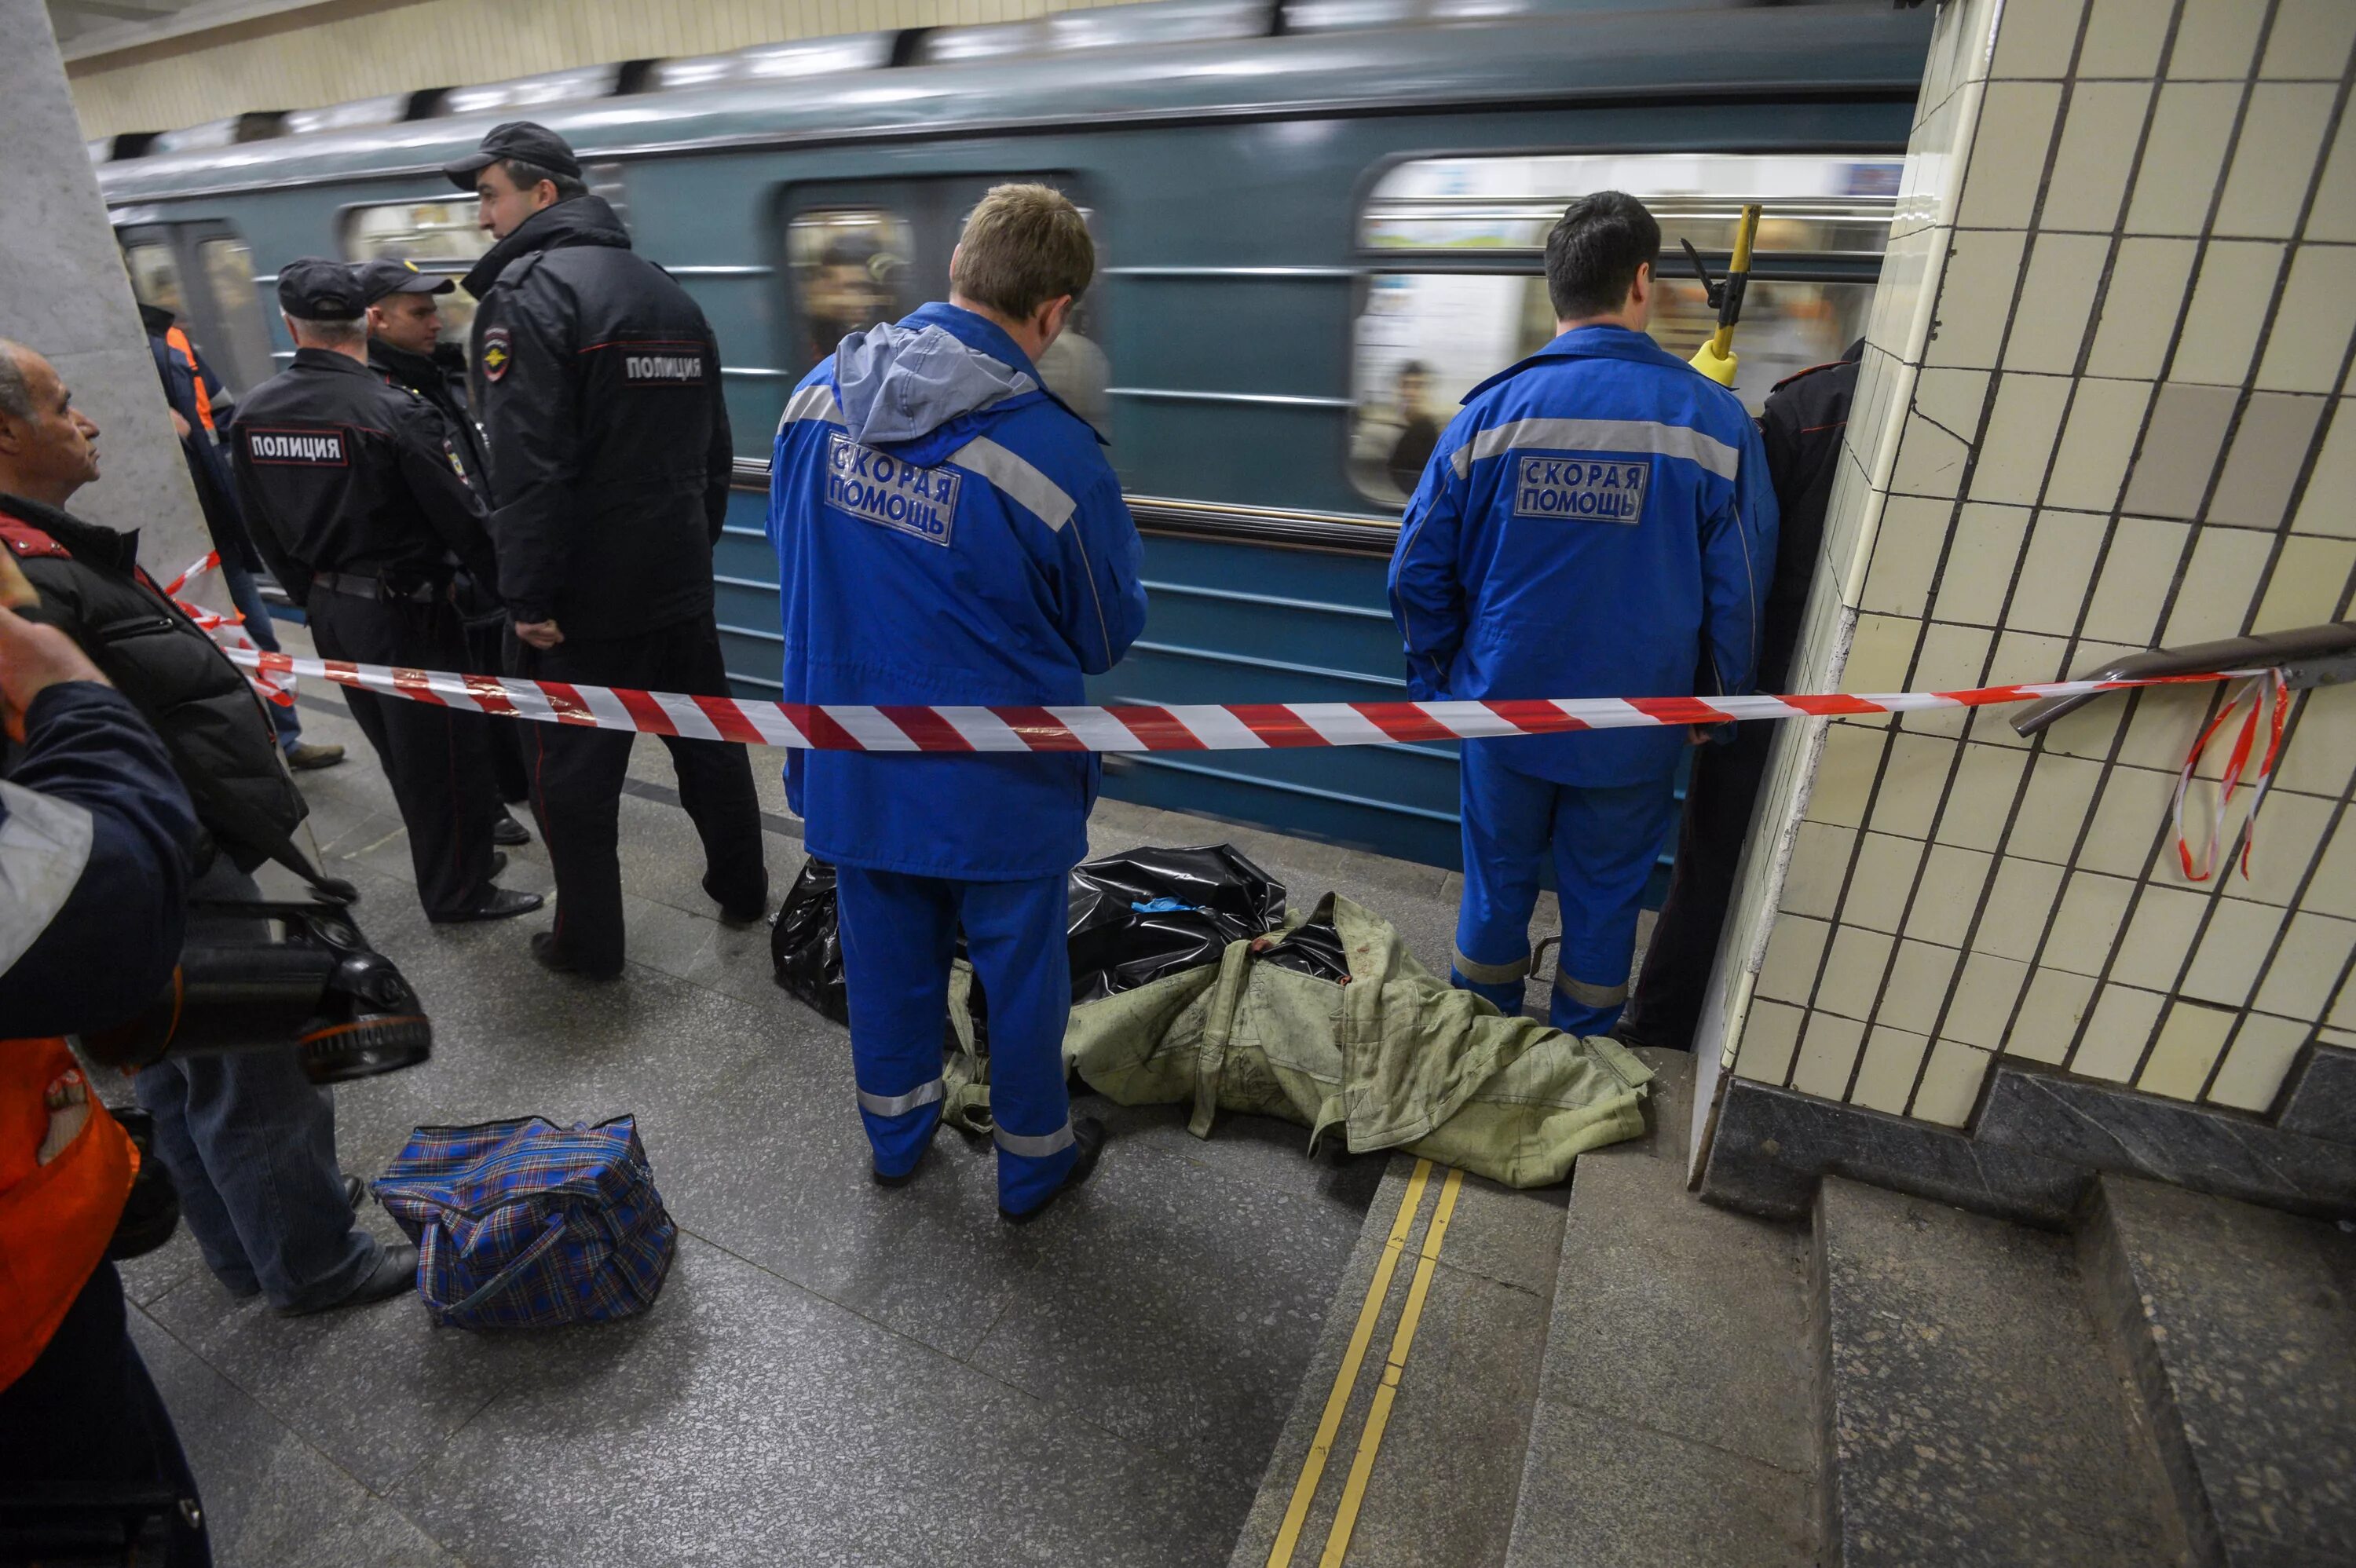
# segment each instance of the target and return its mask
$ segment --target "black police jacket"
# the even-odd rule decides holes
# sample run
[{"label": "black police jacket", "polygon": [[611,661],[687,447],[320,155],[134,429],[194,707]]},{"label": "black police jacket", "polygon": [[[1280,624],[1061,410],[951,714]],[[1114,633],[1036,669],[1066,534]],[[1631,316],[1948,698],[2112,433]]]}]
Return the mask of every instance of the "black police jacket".
[{"label": "black police jacket", "polygon": [[283,853],[308,806],[285,769],[271,720],[248,680],[205,632],[170,601],[136,564],[137,536],[83,522],[53,507],[0,494],[0,534],[42,600],[29,616],[60,627],[78,643],[159,735],[207,832],[196,859],[200,873],[219,848],[246,872]]},{"label": "black police jacket", "polygon": [[423,584],[446,584],[460,567],[488,580],[496,575],[483,503],[466,481],[464,464],[440,411],[412,391],[388,385],[362,362],[332,351],[303,347],[288,368],[247,395],[231,427],[230,443],[243,504],[257,543],[281,582],[300,604],[307,599],[313,575],[323,571],[379,579],[391,593],[405,594]]},{"label": "black police jacket", "polygon": [[1762,619],[1760,665],[1756,690],[1773,693],[1783,689],[1820,551],[1824,524],[1864,346],[1859,339],[1839,361],[1804,370],[1776,384],[1762,411],[1761,423],[1770,475],[1780,512],[1777,560]]},{"label": "black police jacket", "polygon": [[455,344],[438,344],[433,356],[417,355],[371,337],[368,345],[369,365],[388,385],[413,391],[442,414],[455,451],[466,469],[466,477],[483,500],[487,512],[494,504],[489,482],[488,461],[481,432],[471,415],[466,387],[467,372],[464,350]]},{"label": "black police jacket", "polygon": [[605,201],[584,195],[538,212],[487,251],[464,282],[479,303],[473,329],[474,406],[487,434],[498,504],[492,519],[506,604],[519,624],[556,620],[567,639],[601,640],[631,635],[708,613],[712,606],[712,552],[724,517],[734,457],[716,343],[700,307],[659,267],[632,253],[628,236]]}]

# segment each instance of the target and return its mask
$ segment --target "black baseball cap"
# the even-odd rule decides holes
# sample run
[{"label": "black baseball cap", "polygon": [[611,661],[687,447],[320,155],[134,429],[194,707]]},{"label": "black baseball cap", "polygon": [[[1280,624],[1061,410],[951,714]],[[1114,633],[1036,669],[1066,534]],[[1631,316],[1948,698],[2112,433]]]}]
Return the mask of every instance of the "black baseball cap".
[{"label": "black baseball cap", "polygon": [[471,193],[477,189],[476,175],[489,165],[507,159],[518,159],[562,175],[579,178],[582,167],[569,144],[559,134],[533,122],[513,122],[498,124],[485,135],[477,152],[444,165],[444,172],[458,188]]},{"label": "black baseball cap", "polygon": [[395,293],[441,294],[454,292],[455,285],[450,278],[421,272],[412,261],[398,258],[380,257],[359,264],[358,270],[363,304],[371,305]]},{"label": "black baseball cap", "polygon": [[277,297],[283,311],[298,319],[322,321],[347,321],[359,319],[364,313],[366,303],[358,269],[349,264],[323,258],[310,257],[289,261],[278,271]]}]

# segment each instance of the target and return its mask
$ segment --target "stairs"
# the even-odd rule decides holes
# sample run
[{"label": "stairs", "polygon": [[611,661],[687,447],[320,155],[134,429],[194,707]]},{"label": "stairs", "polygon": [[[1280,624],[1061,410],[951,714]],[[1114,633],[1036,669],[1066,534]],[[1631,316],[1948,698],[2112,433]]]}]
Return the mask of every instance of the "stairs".
[{"label": "stairs", "polygon": [[1684,1187],[1692,1063],[1679,1053],[1642,1052],[1657,1072],[1647,1137],[1582,1157],[1568,1194],[1515,1192],[1394,1158],[1230,1565],[1414,1565],[1418,1568],[1750,1568],[1933,1564],[2356,1568],[2356,1236],[2336,1225],[2114,1175],[2072,1234],[2034,1230],[1834,1177],[1823,1179],[1806,1224],[1781,1224],[1706,1206]]}]

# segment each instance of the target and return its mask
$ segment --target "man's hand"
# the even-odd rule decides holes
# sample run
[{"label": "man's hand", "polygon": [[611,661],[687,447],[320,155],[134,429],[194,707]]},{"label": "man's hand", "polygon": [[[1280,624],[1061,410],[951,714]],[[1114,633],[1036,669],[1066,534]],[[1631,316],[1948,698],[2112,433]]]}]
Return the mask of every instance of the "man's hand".
[{"label": "man's hand", "polygon": [[532,647],[545,651],[553,648],[563,641],[563,635],[553,618],[546,621],[531,623],[516,622],[513,628],[519,639]]},{"label": "man's hand", "polygon": [[1687,726],[1689,745],[1699,746],[1710,743],[1718,731],[1718,724],[1692,724]]},{"label": "man's hand", "polygon": [[8,737],[21,743],[25,740],[24,716],[36,697],[51,686],[74,680],[109,684],[103,675],[70,638],[58,629],[24,620],[8,609],[0,608],[0,709]]},{"label": "man's hand", "polygon": [[176,409],[167,406],[177,434],[180,439],[185,440],[190,436],[192,430],[187,419]]}]

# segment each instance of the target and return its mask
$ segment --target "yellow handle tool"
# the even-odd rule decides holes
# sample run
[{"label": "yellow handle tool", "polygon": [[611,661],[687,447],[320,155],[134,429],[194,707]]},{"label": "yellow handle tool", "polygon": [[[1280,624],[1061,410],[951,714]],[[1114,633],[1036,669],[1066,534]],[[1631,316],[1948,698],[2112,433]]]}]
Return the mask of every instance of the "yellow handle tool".
[{"label": "yellow handle tool", "polygon": [[1688,362],[1697,370],[1726,387],[1732,388],[1738,359],[1732,349],[1733,331],[1740,319],[1750,271],[1756,231],[1762,209],[1759,203],[1743,206],[1729,272],[1723,281],[1712,280],[1689,241],[1683,242],[1690,261],[1704,287],[1708,303],[1718,309],[1718,325]]}]

